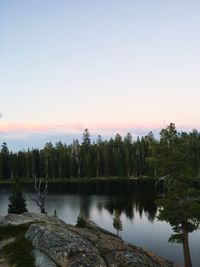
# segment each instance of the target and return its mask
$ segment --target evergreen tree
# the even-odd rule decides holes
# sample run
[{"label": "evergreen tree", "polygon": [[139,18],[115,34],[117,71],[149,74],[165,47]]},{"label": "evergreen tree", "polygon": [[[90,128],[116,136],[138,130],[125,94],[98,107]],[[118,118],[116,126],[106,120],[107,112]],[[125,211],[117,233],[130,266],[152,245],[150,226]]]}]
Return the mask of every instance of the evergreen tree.
[{"label": "evergreen tree", "polygon": [[89,146],[91,142],[90,138],[90,134],[88,129],[86,128],[84,131],[82,139],[83,139],[82,145],[85,146]]},{"label": "evergreen tree", "polygon": [[187,148],[187,144],[181,135],[177,133],[175,126],[176,125],[171,123],[167,128],[161,131],[161,137],[159,145],[156,146],[155,160],[154,162],[157,166],[160,176],[165,177],[167,192],[165,198],[159,201],[160,207],[158,218],[160,220],[164,220],[170,223],[175,234],[168,240],[174,242],[182,242],[185,263],[185,267],[191,267],[192,265],[189,247],[188,234],[199,228],[200,222],[200,203],[197,201],[199,197],[199,192],[194,186],[194,178],[198,172],[193,169],[188,159]]},{"label": "evergreen tree", "polygon": [[191,267],[192,265],[189,246],[189,241],[188,234],[198,229],[200,225],[200,203],[196,200],[200,193],[196,189],[191,186],[187,179],[182,178],[173,182],[173,185],[168,186],[168,191],[165,198],[161,199],[162,200],[157,201],[160,206],[158,218],[159,220],[168,222],[171,225],[174,232],[169,239],[169,242],[177,242],[183,244],[183,251],[185,263],[185,267]]},{"label": "evergreen tree", "polygon": [[92,176],[92,164],[91,149],[91,145],[90,134],[88,129],[85,129],[83,135],[83,140],[81,148],[81,162],[82,176],[84,177],[88,177],[88,178]]},{"label": "evergreen tree", "polygon": [[122,231],[123,228],[121,219],[120,218],[120,212],[117,210],[115,210],[113,218],[113,226],[117,231],[117,236],[119,236],[119,231]]},{"label": "evergreen tree", "polygon": [[8,213],[16,214],[20,214],[28,211],[26,207],[26,200],[21,190],[20,184],[17,181],[14,185],[14,187],[13,192],[9,199],[10,202],[8,206]]},{"label": "evergreen tree", "polygon": [[4,179],[10,178],[11,177],[10,166],[10,154],[6,143],[4,142],[1,147],[1,154],[0,152],[1,160],[1,169],[0,167],[1,171],[0,176]]}]

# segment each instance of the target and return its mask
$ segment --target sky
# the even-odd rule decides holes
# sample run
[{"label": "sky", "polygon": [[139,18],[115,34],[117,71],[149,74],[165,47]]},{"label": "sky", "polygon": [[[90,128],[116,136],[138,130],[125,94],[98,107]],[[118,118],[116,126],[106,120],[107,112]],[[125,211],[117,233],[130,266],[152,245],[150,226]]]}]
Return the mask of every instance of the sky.
[{"label": "sky", "polygon": [[2,116],[0,120],[0,143],[6,141],[11,149],[20,149],[41,146],[49,141],[55,142],[59,140],[69,142],[75,137],[80,137],[84,129],[88,127],[93,136],[100,134],[105,137],[113,136],[118,132],[123,135],[129,131],[135,136],[147,133],[151,130],[158,131],[172,122],[176,123],[177,129],[200,129],[200,29],[200,0],[186,0],[89,0],[0,0],[0,112]]}]

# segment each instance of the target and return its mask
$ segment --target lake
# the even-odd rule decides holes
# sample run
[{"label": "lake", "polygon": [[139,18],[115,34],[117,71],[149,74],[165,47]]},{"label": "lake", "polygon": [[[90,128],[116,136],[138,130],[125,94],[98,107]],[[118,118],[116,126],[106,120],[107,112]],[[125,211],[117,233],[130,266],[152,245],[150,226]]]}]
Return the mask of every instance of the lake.
[{"label": "lake", "polygon": [[[164,222],[161,222],[156,219],[157,212],[157,207],[155,203],[155,193],[152,186],[145,186],[141,185],[136,187],[132,185],[126,185],[123,189],[122,184],[118,183],[114,185],[105,187],[99,186],[92,187],[85,184],[81,186],[77,185],[77,190],[68,186],[68,190],[64,190],[62,185],[58,186],[63,190],[53,190],[54,186],[50,186],[51,189],[47,197],[46,210],[51,216],[56,208],[58,217],[68,223],[75,224],[79,211],[82,210],[85,216],[94,221],[102,227],[114,233],[115,231],[112,225],[112,219],[114,210],[117,209],[121,211],[121,218],[123,225],[123,230],[120,234],[123,239],[136,245],[146,248],[183,266],[183,260],[182,245],[168,242],[169,237],[172,232],[170,225]],[[200,230],[190,234],[190,246],[192,261],[194,267],[199,267],[200,265],[199,247],[200,241]],[[10,190],[1,186],[0,191],[0,216],[6,215],[9,201]],[[31,200],[35,194],[29,190],[26,190],[27,207],[30,212],[39,212],[38,208],[35,203]],[[118,193],[123,191],[123,195]],[[62,191],[59,193],[55,191]]]}]

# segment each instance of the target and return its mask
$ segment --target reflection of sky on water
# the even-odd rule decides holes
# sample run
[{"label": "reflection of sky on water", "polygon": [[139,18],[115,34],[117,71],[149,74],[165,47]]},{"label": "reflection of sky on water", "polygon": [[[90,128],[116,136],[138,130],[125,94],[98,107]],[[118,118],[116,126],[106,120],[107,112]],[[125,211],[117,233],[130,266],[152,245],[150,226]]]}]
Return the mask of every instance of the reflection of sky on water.
[{"label": "reflection of sky on water", "polygon": [[[182,245],[168,243],[168,239],[171,233],[172,233],[171,228],[167,223],[158,221],[155,216],[157,212],[153,199],[146,197],[146,201],[143,196],[142,200],[137,195],[131,196],[114,196],[98,195],[88,196],[57,194],[49,194],[47,200],[47,210],[49,215],[53,214],[56,208],[58,217],[67,222],[74,224],[79,213],[80,209],[82,209],[85,215],[89,218],[93,220],[101,226],[112,232],[115,232],[112,225],[112,216],[114,209],[119,209],[121,212],[121,218],[123,225],[123,230],[121,233],[122,238],[138,246],[144,247],[153,251],[160,255],[175,261],[180,264],[183,264],[182,253]],[[193,263],[193,267],[200,267],[199,253],[200,231],[190,235],[190,244]],[[4,216],[7,212],[9,194],[2,192],[0,194],[0,216]],[[37,205],[30,199],[35,195],[31,194],[26,194],[27,204],[29,211],[35,212],[39,211]]]}]

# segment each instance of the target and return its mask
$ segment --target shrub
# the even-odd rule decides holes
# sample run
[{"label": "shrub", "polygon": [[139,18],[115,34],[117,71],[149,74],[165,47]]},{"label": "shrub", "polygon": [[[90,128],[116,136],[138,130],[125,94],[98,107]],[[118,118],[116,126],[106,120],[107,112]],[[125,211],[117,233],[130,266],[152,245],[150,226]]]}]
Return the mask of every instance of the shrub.
[{"label": "shrub", "polygon": [[86,227],[87,225],[87,223],[81,211],[78,217],[77,216],[76,226],[82,228]]}]

